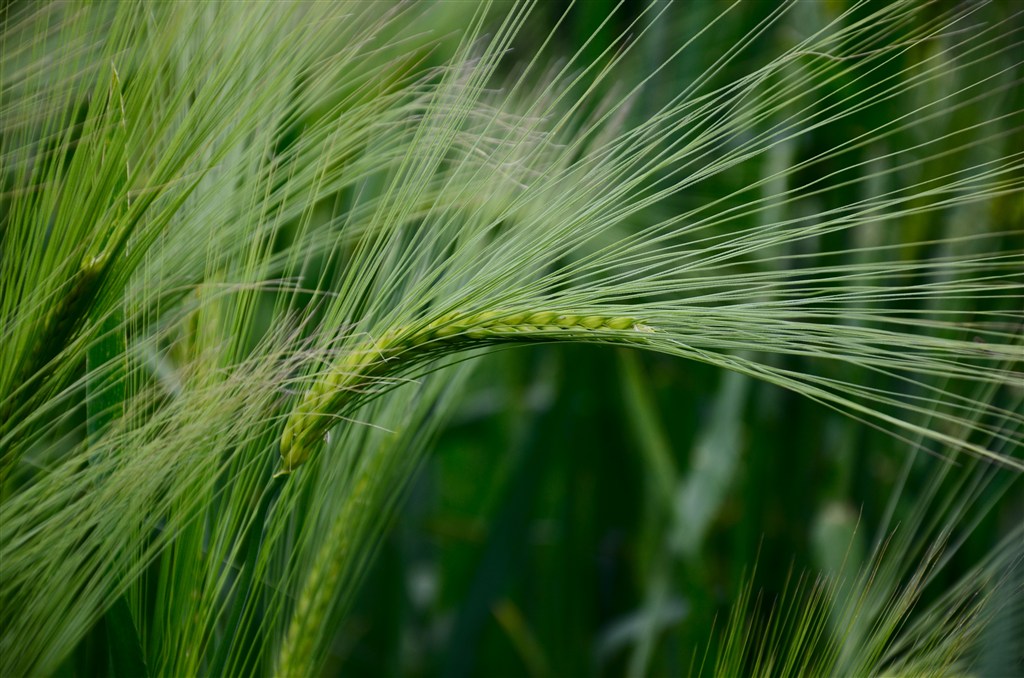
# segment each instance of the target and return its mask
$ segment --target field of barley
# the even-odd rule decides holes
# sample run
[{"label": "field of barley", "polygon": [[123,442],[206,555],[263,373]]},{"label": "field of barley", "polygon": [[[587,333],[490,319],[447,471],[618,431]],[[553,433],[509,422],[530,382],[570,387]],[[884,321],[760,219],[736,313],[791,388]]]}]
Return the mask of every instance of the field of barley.
[{"label": "field of barley", "polygon": [[408,676],[413,678],[647,676],[1024,676],[1024,5],[1018,1],[523,0],[106,2],[9,0],[0,11],[0,676]]}]

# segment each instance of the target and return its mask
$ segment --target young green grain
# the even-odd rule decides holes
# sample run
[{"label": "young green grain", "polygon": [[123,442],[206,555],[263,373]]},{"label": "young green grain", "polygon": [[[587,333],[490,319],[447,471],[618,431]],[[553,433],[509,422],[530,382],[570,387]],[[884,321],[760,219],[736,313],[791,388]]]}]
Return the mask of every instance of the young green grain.
[{"label": "young green grain", "polygon": [[501,312],[485,311],[477,313],[452,313],[444,315],[419,328],[397,328],[344,354],[306,391],[287,419],[280,441],[281,467],[277,475],[289,473],[303,464],[334,422],[332,415],[342,410],[365,388],[379,378],[392,373],[432,354],[499,343],[560,340],[620,342],[641,342],[653,329],[636,318],[626,316],[565,314],[552,311],[528,312]]}]

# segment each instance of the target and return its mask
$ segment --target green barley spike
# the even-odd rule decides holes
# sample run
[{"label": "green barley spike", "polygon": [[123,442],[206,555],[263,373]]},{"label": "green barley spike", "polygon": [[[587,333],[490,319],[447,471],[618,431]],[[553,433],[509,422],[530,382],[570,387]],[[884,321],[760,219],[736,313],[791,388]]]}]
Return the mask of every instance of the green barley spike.
[{"label": "green barley spike", "polygon": [[654,330],[635,318],[619,316],[561,314],[547,311],[529,313],[484,311],[477,313],[452,313],[441,316],[419,329],[397,329],[384,333],[380,339],[367,342],[342,356],[305,393],[289,415],[280,439],[281,467],[275,476],[292,472],[304,463],[334,423],[333,415],[355,401],[356,396],[378,379],[421,359],[432,350],[453,350],[498,343],[554,340],[593,341],[627,341],[634,343]]}]

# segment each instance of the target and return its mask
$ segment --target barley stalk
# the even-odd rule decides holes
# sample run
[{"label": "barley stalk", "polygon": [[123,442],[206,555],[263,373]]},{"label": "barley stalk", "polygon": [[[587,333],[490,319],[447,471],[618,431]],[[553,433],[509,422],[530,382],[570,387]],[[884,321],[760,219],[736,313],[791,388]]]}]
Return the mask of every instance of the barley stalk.
[{"label": "barley stalk", "polygon": [[303,464],[334,422],[332,415],[345,409],[353,397],[378,379],[431,355],[457,348],[469,348],[499,343],[555,340],[641,342],[655,330],[636,318],[624,316],[563,314],[555,312],[489,312],[446,314],[420,328],[397,328],[346,353],[329,368],[303,396],[287,419],[280,441],[281,467],[277,475],[289,473]]}]

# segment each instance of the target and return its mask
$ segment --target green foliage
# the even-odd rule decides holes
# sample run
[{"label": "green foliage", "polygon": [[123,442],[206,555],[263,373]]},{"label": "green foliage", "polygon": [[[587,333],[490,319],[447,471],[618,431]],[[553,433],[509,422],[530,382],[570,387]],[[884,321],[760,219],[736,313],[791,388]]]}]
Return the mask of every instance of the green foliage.
[{"label": "green foliage", "polygon": [[[1022,471],[1022,218],[1024,218],[1020,17],[1000,4],[952,8],[906,3],[602,6],[600,16],[551,6],[324,2],[7,4],[0,47],[0,669],[4,674],[311,675],[343,671],[442,674],[919,674],[1003,670],[1015,651],[984,651],[1018,626],[1023,533],[998,525]],[[468,543],[442,552],[426,580],[449,582],[441,604],[427,592],[416,603],[394,591],[425,569],[399,552],[424,540],[409,516],[420,510],[443,524],[435,497],[466,507]],[[629,578],[581,565],[609,525],[629,536]],[[368,618],[373,658],[337,649],[360,641],[358,620]],[[795,574],[777,600],[760,602],[754,589]]]}]

